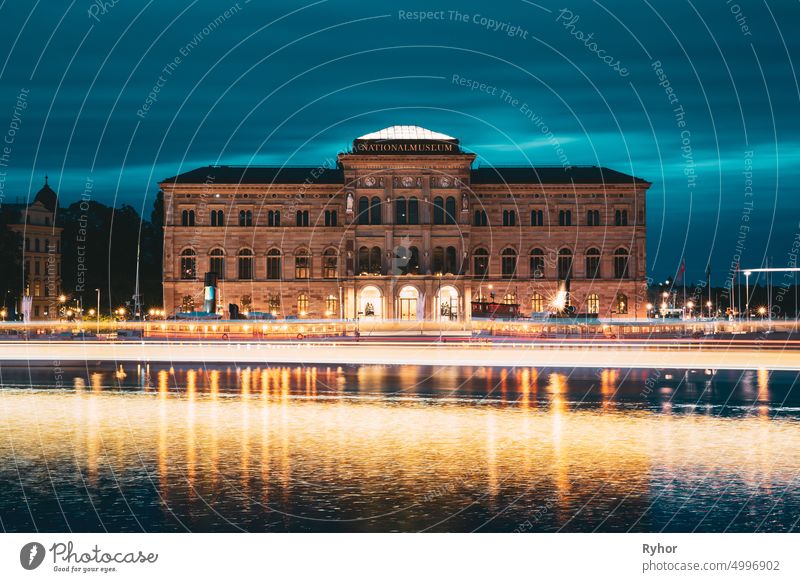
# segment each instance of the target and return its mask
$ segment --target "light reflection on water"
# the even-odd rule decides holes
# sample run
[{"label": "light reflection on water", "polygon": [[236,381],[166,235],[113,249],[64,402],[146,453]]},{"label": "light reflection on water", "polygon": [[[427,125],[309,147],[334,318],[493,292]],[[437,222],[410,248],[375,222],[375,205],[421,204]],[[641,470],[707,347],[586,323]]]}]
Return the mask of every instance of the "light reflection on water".
[{"label": "light reflection on water", "polygon": [[109,370],[68,370],[69,388],[53,389],[51,370],[4,370],[0,404],[0,521],[7,531],[185,531],[559,531],[787,531],[800,518],[800,425],[794,373],[728,372],[722,374],[612,370],[562,370],[356,366],[169,368],[128,365]]}]

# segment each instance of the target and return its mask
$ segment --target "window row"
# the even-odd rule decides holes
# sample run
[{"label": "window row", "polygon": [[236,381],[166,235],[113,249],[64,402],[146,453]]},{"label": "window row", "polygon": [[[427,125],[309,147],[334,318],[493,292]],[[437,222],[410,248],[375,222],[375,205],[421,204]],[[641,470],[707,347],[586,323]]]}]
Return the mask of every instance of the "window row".
[{"label": "window row", "polygon": [[[236,264],[236,272],[238,280],[254,280],[255,264],[256,257],[251,249],[243,249],[238,252],[235,258]],[[191,249],[185,249],[180,256],[180,279],[185,280],[197,280],[197,253]],[[266,280],[282,280],[283,257],[279,249],[273,248],[266,253]],[[311,279],[311,253],[306,250],[301,250],[294,254],[294,279]],[[209,262],[208,271],[215,274],[218,280],[224,280],[226,276],[226,258],[222,249],[213,249],[209,254]],[[338,275],[338,253],[333,249],[328,249],[323,252],[322,259],[322,278],[335,279]]]},{"label": "window row", "polygon": [[[210,225],[216,227],[222,227],[226,225],[225,220],[225,214],[224,210],[212,210],[210,214]],[[309,210],[297,210],[294,214],[295,222],[295,226],[310,227]],[[269,210],[266,212],[267,220],[267,226],[272,227],[281,227],[281,210]],[[253,226],[253,210],[240,210],[238,214],[238,226]],[[338,225],[338,210],[324,210],[324,225],[327,227],[334,227]],[[195,210],[183,210],[181,213],[181,226],[195,226]]]},{"label": "window row", "polygon": [[[400,225],[415,225],[420,224],[420,202],[418,198],[414,197],[407,198],[399,197],[394,200],[394,223]],[[444,197],[438,196],[433,198],[432,211],[432,223],[436,225],[456,225],[456,198],[452,196]],[[357,221],[359,225],[380,225],[383,221],[381,206],[383,201],[377,196],[371,198],[363,196],[359,198]]]},{"label": "window row", "polygon": [[[545,250],[535,247],[529,254],[529,277],[534,278],[544,278],[552,275],[547,265]],[[554,260],[555,274],[559,280],[565,280],[573,278],[573,266],[574,258],[571,250],[566,248],[558,251]],[[501,253],[501,275],[505,278],[514,278],[518,276],[518,262],[519,258],[516,249],[506,248]],[[619,248],[613,253],[613,278],[622,279],[629,278],[629,267],[630,257],[627,249]],[[591,248],[585,252],[585,277],[590,279],[601,278],[601,253],[599,249]],[[488,250],[484,248],[478,248],[473,253],[473,276],[489,276],[489,265],[490,255]]]},{"label": "window row", "polygon": [[[339,317],[339,300],[337,296],[333,294],[329,294],[324,299],[324,317]],[[310,300],[308,294],[304,293],[300,293],[297,297],[295,306],[297,315],[304,317],[310,314]],[[270,295],[266,297],[265,306],[268,311],[274,315],[280,315],[282,311],[281,299],[279,295]],[[197,304],[194,297],[190,295],[186,295],[182,297],[180,310],[184,312],[194,312],[197,308]],[[253,304],[252,295],[242,295],[239,299],[239,307],[242,312],[247,313],[253,310]]]},{"label": "window row", "polygon": [[[502,211],[502,226],[512,226],[522,225],[519,220],[517,211],[513,209],[507,209]],[[530,226],[539,227],[546,226],[545,221],[545,210],[535,209],[530,211]],[[557,215],[558,219],[558,226],[570,226],[577,225],[573,220],[573,214],[572,210],[559,210]],[[486,210],[480,209],[473,212],[473,226],[484,227],[489,225],[489,220]],[[601,219],[600,210],[586,210],[585,226],[601,226]],[[620,210],[619,209],[614,211],[614,226],[628,226],[628,211],[624,209]]]},{"label": "window row", "polygon": [[60,252],[60,241],[57,239],[51,242],[49,239],[40,240],[39,238],[32,239],[25,237],[25,252],[43,252],[48,253],[52,251],[56,253]]}]

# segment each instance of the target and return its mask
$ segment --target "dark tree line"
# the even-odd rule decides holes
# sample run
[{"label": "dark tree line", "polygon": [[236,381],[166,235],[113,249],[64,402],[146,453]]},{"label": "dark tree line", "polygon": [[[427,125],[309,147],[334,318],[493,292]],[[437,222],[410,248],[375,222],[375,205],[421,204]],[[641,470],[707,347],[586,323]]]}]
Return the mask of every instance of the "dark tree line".
[{"label": "dark tree line", "polygon": [[136,280],[137,249],[141,241],[139,281],[143,307],[162,305],[162,295],[163,195],[159,191],[149,220],[143,220],[135,209],[127,204],[116,209],[95,201],[74,203],[60,211],[58,222],[64,229],[62,237],[62,278],[64,291],[73,298],[81,297],[85,308],[93,306],[96,300],[96,288],[101,290],[101,308],[104,313],[122,306],[132,307]]},{"label": "dark tree line", "polygon": [[3,205],[0,209],[0,262],[3,274],[0,278],[0,305],[9,311],[9,318],[14,316],[14,308],[23,290],[22,264],[23,246],[23,238],[21,234],[11,230],[9,225],[20,223],[20,212],[15,208]]}]

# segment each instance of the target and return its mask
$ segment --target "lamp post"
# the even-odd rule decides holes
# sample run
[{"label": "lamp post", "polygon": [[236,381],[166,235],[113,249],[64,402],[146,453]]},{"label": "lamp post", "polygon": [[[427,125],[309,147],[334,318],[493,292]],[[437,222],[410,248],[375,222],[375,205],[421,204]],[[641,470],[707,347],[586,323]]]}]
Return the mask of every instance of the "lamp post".
[{"label": "lamp post", "polygon": [[749,322],[750,318],[749,305],[749,276],[751,275],[751,271],[744,271],[746,279],[746,298],[745,302],[746,308],[746,318]]},{"label": "lamp post", "polygon": [[100,290],[101,289],[97,288],[95,289],[97,296],[97,301],[96,318],[97,316],[96,325],[96,333],[99,334],[100,330]]}]

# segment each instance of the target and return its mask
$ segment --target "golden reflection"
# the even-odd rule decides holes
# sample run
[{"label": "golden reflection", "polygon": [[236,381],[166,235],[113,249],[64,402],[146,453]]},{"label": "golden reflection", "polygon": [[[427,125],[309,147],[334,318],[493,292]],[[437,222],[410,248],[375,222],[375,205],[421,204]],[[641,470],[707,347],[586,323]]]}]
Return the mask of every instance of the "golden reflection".
[{"label": "golden reflection", "polygon": [[602,398],[602,406],[607,409],[612,402],[617,389],[618,371],[611,369],[603,369],[601,373],[601,379],[600,390]]},{"label": "golden reflection", "polygon": [[517,381],[521,394],[519,401],[520,406],[523,410],[527,410],[529,407],[531,384],[531,375],[529,369],[525,368],[517,372]]},{"label": "golden reflection", "polygon": [[[761,491],[767,482],[779,492],[785,491],[800,471],[800,436],[796,420],[750,416],[723,419],[715,415],[683,413],[666,416],[650,411],[611,412],[594,409],[577,409],[565,403],[566,375],[549,373],[546,388],[551,406],[520,411],[472,405],[410,400],[402,402],[288,399],[291,368],[264,368],[251,384],[252,398],[207,398],[197,394],[197,370],[185,372],[185,395],[167,396],[168,373],[158,372],[159,398],[121,396],[113,391],[55,392],[49,395],[5,392],[0,410],[0,458],[16,458],[21,465],[36,470],[45,458],[52,471],[81,471],[89,486],[102,486],[130,470],[156,472],[160,496],[174,503],[185,497],[186,486],[197,495],[234,499],[238,490],[255,502],[297,501],[292,497],[313,484],[313,495],[330,501],[343,492],[348,500],[368,500],[369,510],[419,505],[429,492],[449,490],[454,497],[436,499],[435,503],[452,503],[455,512],[474,499],[485,499],[499,511],[506,491],[544,491],[561,517],[574,513],[577,499],[588,499],[599,492],[606,498],[631,496],[649,504],[655,481],[671,482],[711,472],[719,483],[735,483]],[[536,389],[535,370],[519,370],[521,396]],[[310,368],[301,379],[313,388],[317,372]],[[11,468],[0,466],[0,478],[7,478]],[[211,386],[220,380],[209,373]],[[265,398],[255,397],[259,386]]]},{"label": "golden reflection", "polygon": [[762,402],[770,402],[770,397],[769,382],[770,374],[769,370],[763,368],[757,369],[757,380],[758,400]]},{"label": "golden reflection", "polygon": [[168,386],[169,376],[166,370],[160,370],[157,375],[158,383],[158,389],[159,397],[163,399],[167,397],[169,385]]},{"label": "golden reflection", "polygon": [[209,376],[210,398],[215,401],[219,396],[220,384],[220,371],[216,369],[210,371]]},{"label": "golden reflection", "polygon": [[188,406],[186,412],[186,475],[188,484],[192,493],[194,493],[197,458],[195,424],[196,416],[196,378],[197,374],[195,370],[190,369],[186,371],[186,391],[188,402]]}]

